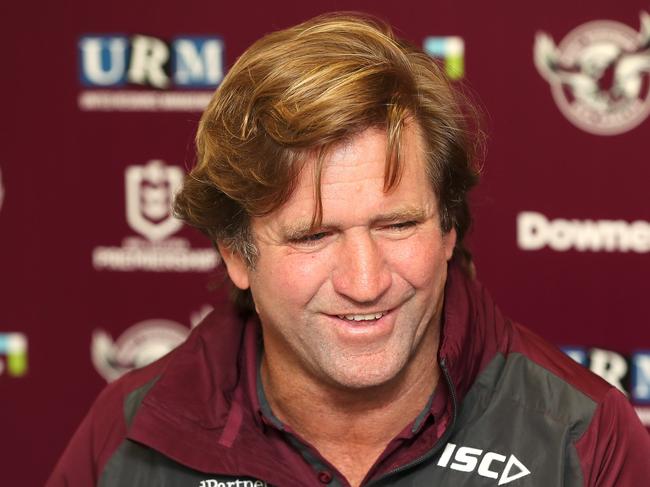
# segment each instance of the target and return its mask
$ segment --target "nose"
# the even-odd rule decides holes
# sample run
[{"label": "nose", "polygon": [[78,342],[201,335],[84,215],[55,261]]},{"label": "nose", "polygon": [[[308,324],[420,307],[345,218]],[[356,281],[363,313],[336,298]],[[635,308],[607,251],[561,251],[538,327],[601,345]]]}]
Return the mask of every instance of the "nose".
[{"label": "nose", "polygon": [[353,235],[347,235],[342,239],[332,277],[333,286],[336,292],[357,303],[370,303],[376,301],[390,288],[392,279],[391,274],[381,247],[374,240],[367,230],[361,230]]}]

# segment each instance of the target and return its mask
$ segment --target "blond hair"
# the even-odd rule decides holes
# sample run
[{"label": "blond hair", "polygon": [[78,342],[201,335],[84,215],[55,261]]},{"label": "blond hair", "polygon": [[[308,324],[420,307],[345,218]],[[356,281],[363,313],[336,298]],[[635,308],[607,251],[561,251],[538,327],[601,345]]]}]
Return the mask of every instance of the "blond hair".
[{"label": "blond hair", "polygon": [[387,192],[398,183],[401,175],[400,143],[403,126],[411,119],[417,123],[427,146],[427,174],[438,198],[443,232],[455,227],[458,241],[456,250],[468,256],[462,242],[471,221],[466,192],[478,181],[477,171],[472,163],[463,113],[458,95],[438,65],[426,54],[396,37],[389,26],[377,20],[354,14],[329,14],[265,36],[248,48],[232,67],[201,118],[196,138],[198,161],[187,177],[175,201],[176,215],[205,233],[214,241],[223,242],[254,265],[256,250],[250,231],[250,218],[270,213],[288,201],[307,155],[318,154],[314,189],[317,205],[312,224],[316,228],[321,220],[320,179],[323,157],[331,147],[370,127],[384,128],[387,134],[387,152],[384,188]]}]

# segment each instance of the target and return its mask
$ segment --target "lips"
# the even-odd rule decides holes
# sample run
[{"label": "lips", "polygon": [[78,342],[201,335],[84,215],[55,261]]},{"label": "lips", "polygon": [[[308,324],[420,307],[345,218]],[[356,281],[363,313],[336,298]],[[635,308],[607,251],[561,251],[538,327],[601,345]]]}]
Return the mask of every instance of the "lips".
[{"label": "lips", "polygon": [[337,315],[338,318],[349,321],[359,322],[372,321],[377,320],[388,313],[386,310],[381,312],[361,314],[345,314]]}]

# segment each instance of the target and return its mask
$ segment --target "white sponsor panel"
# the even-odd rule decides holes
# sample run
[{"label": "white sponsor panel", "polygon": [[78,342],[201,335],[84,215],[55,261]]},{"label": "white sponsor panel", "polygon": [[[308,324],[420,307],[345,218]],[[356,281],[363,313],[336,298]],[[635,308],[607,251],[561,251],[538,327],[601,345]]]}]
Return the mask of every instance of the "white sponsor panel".
[{"label": "white sponsor panel", "polygon": [[598,135],[616,135],[629,131],[643,122],[650,113],[650,90],[647,85],[650,74],[650,14],[641,11],[639,31],[619,22],[602,20],[585,23],[572,30],[556,45],[551,36],[543,32],[537,33],[534,46],[534,61],[540,75],[550,84],[553,97],[559,108],[569,121],[584,131]]},{"label": "white sponsor panel", "polygon": [[127,167],[125,174],[125,190],[126,220],[131,228],[142,236],[127,236],[123,238],[121,246],[98,246],[93,249],[92,257],[93,267],[97,270],[122,271],[185,272],[205,272],[213,270],[219,264],[219,256],[212,247],[196,249],[192,248],[188,240],[180,237],[173,237],[182,227],[182,222],[174,217],[172,213],[173,196],[182,184],[183,173],[180,167],[167,165],[162,160],[153,160],[142,166],[136,165]]},{"label": "white sponsor panel", "polygon": [[564,218],[550,219],[541,213],[532,211],[519,212],[517,219],[517,243],[520,249],[528,251],[535,251],[546,247],[559,252],[572,250],[580,252],[628,252],[645,253],[650,252],[650,222],[639,220],[630,222],[623,220],[592,220],[568,219]]}]

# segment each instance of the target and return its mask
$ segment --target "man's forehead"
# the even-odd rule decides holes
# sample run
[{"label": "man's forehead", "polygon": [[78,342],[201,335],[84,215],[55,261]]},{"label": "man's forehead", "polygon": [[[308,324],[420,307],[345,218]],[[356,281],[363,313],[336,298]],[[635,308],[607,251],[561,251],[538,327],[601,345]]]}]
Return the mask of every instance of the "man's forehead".
[{"label": "man's forehead", "polygon": [[404,128],[400,144],[400,177],[392,187],[387,188],[386,183],[389,169],[386,131],[381,128],[370,128],[329,148],[328,152],[306,154],[304,164],[292,193],[284,204],[268,215],[270,220],[275,220],[273,225],[302,232],[306,228],[313,228],[317,211],[322,210],[322,226],[340,226],[343,221],[351,222],[356,215],[365,223],[411,219],[419,219],[436,211],[436,198],[425,169],[426,164],[419,133],[414,123]]},{"label": "man's forehead", "polygon": [[[387,178],[394,155],[388,153],[388,136],[386,130],[382,127],[370,127],[353,136],[345,138],[321,150],[306,151],[303,158],[303,168],[299,174],[297,187],[306,186],[313,188],[313,184],[317,180],[315,172],[320,170],[320,184],[326,184],[339,182],[341,177],[346,178],[352,174],[351,169],[362,169],[354,175],[358,177],[371,177],[383,180]],[[396,143],[396,148],[399,152],[399,164],[403,172],[414,172],[426,178],[426,147],[418,124],[412,120],[404,125],[401,137]]]}]

